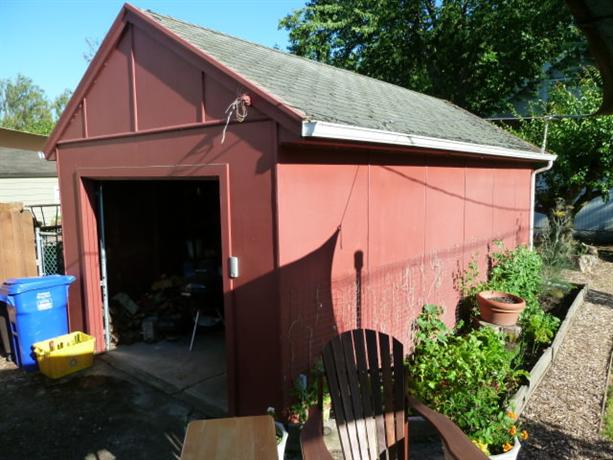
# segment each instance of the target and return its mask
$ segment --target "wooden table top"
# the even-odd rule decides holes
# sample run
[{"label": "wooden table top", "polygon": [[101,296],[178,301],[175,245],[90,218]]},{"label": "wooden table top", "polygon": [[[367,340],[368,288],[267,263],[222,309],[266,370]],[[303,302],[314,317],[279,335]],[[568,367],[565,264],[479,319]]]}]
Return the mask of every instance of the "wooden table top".
[{"label": "wooden table top", "polygon": [[202,420],[195,420],[189,423],[181,454],[181,460],[237,459],[244,460],[277,460],[277,451],[275,429],[273,418],[268,415],[256,416]]}]

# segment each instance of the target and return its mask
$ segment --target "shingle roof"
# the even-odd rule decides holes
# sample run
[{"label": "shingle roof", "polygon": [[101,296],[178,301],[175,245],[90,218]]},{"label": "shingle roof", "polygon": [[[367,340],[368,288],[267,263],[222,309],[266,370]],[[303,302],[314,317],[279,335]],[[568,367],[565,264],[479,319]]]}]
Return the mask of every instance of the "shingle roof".
[{"label": "shingle roof", "polygon": [[306,121],[320,121],[407,134],[493,146],[517,150],[539,152],[538,148],[449,102],[349,71],[272,49],[150,11],[145,11],[148,15],[179,37],[201,50],[294,109],[304,113]]},{"label": "shingle roof", "polygon": [[16,178],[39,177],[56,177],[57,175],[55,162],[45,160],[40,158],[37,152],[29,150],[22,150],[10,148],[0,147],[0,178]]}]

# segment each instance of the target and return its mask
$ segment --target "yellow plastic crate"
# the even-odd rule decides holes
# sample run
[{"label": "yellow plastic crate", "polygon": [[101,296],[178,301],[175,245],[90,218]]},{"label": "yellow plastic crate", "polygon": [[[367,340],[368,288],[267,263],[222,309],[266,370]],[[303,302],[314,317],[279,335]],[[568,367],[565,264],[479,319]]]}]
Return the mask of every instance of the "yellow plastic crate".
[{"label": "yellow plastic crate", "polygon": [[95,347],[95,338],[84,333],[79,331],[38,342],[32,346],[37,359],[40,371],[47,376],[51,378],[56,379],[88,367],[92,366]]}]

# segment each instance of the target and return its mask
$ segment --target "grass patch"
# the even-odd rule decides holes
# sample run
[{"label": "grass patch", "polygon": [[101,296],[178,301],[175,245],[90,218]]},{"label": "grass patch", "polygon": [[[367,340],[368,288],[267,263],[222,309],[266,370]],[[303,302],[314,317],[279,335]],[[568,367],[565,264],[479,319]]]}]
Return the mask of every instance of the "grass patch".
[{"label": "grass patch", "polygon": [[613,383],[609,385],[608,390],[607,403],[606,410],[604,416],[603,431],[603,435],[607,438],[613,441]]}]

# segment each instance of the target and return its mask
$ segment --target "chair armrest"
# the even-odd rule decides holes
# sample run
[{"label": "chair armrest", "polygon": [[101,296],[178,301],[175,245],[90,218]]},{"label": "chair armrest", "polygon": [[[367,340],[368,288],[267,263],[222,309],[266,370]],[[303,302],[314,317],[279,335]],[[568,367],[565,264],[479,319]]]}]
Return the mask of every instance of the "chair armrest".
[{"label": "chair armrest", "polygon": [[458,460],[488,460],[488,457],[478,448],[469,439],[454,422],[444,415],[437,412],[420,402],[415,398],[411,396],[407,396],[407,402],[409,406],[431,423],[440,435],[449,454],[454,458]]},{"label": "chair armrest", "polygon": [[333,458],[329,452],[324,442],[323,433],[323,423],[322,410],[315,406],[309,409],[309,417],[304,425],[300,435],[300,442],[303,460],[333,460]]}]

